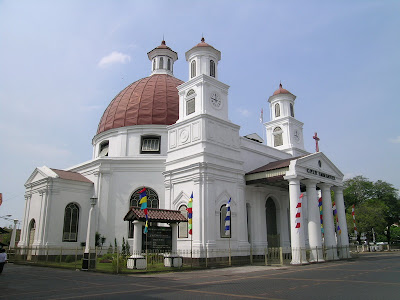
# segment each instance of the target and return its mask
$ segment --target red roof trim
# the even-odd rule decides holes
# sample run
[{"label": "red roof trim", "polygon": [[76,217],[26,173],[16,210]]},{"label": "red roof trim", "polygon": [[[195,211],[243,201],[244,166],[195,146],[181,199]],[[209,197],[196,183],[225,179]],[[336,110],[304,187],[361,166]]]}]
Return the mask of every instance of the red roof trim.
[{"label": "red roof trim", "polygon": [[77,181],[90,183],[94,183],[93,182],[81,174],[76,172],[60,170],[51,168],[51,170],[57,174],[61,179]]}]

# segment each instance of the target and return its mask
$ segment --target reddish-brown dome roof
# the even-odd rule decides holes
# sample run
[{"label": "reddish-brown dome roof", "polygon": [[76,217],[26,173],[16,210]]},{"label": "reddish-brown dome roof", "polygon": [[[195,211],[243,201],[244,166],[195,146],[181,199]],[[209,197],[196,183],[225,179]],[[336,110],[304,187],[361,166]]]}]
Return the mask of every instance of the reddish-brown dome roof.
[{"label": "reddish-brown dome roof", "polygon": [[287,90],[282,88],[282,84],[280,82],[279,89],[276,90],[273,94],[273,95],[284,94],[292,94]]},{"label": "reddish-brown dome roof", "polygon": [[98,126],[97,134],[115,128],[136,125],[145,125],[152,124],[169,125],[173,124],[178,120],[179,114],[179,96],[176,87],[184,82],[170,75],[162,74],[156,74],[139,80],[129,85],[116,96],[111,102],[105,111]]}]

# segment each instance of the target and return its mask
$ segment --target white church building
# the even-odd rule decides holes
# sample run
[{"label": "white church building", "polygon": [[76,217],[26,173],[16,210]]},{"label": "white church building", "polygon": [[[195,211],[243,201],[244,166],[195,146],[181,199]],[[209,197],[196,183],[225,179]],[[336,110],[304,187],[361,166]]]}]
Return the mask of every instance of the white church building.
[{"label": "white church building", "polygon": [[[256,134],[241,137],[239,133],[240,126],[231,122],[228,113],[228,85],[218,80],[221,52],[205,42],[203,37],[201,42],[185,53],[189,75],[186,83],[174,77],[173,66],[179,55],[163,42],[148,53],[151,69],[150,76],[131,83],[114,98],[104,112],[92,141],[93,155],[91,160],[64,170],[59,170],[45,166],[36,168],[26,183],[24,218],[19,247],[34,247],[41,249],[48,247],[78,247],[90,237],[92,247],[96,231],[106,238],[106,243],[121,242],[123,237],[132,245],[133,250],[141,250],[144,223],[140,220],[124,222],[124,217],[135,207],[139,206],[139,191],[146,186],[149,208],[157,208],[164,214],[180,211],[185,217],[190,196],[193,191],[193,235],[189,235],[187,223],[170,224],[178,249],[210,251],[231,248],[247,253],[250,249],[264,249],[270,246],[285,247],[292,252],[292,264],[306,263],[306,249],[311,249],[309,262],[350,257],[348,251],[336,251],[348,247],[348,237],[343,196],[343,173],[321,152],[310,153],[304,149],[303,123],[295,118],[295,95],[280,86],[269,99],[270,121],[264,123],[267,144]],[[231,236],[225,235],[226,204],[231,197]],[[318,205],[319,192],[322,196],[324,234],[321,233],[320,212]],[[333,219],[332,200],[337,207],[337,221]],[[342,233],[335,234],[339,223]],[[331,200],[331,190],[335,196]]]}]

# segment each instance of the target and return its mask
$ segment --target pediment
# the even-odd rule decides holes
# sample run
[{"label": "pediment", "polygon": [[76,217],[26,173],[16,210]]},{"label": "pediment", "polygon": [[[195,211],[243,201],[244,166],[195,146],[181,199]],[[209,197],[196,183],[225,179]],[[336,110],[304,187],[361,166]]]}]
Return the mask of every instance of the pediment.
[{"label": "pediment", "polygon": [[295,160],[291,161],[289,168],[289,173],[323,182],[334,183],[342,182],[344,175],[329,159],[326,155],[321,152],[317,152],[306,156],[301,157]]},{"label": "pediment", "polygon": [[56,178],[58,177],[56,173],[54,172],[49,168],[45,166],[41,167],[37,167],[33,172],[28,179],[25,184],[26,185],[45,179],[50,177],[52,178]]}]

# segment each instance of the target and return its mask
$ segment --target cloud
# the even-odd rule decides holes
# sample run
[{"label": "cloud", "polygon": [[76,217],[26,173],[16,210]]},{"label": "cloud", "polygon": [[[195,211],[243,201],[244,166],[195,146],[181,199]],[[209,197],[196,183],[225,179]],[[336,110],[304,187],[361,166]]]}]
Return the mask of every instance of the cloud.
[{"label": "cloud", "polygon": [[251,113],[246,109],[238,108],[237,110],[242,116],[247,117],[251,115]]},{"label": "cloud", "polygon": [[400,143],[400,136],[395,137],[397,138],[391,139],[389,140],[390,142],[396,144]]},{"label": "cloud", "polygon": [[99,67],[104,68],[113,64],[120,63],[124,64],[131,61],[131,57],[129,55],[114,51],[112,53],[102,58],[101,59],[98,64]]}]

